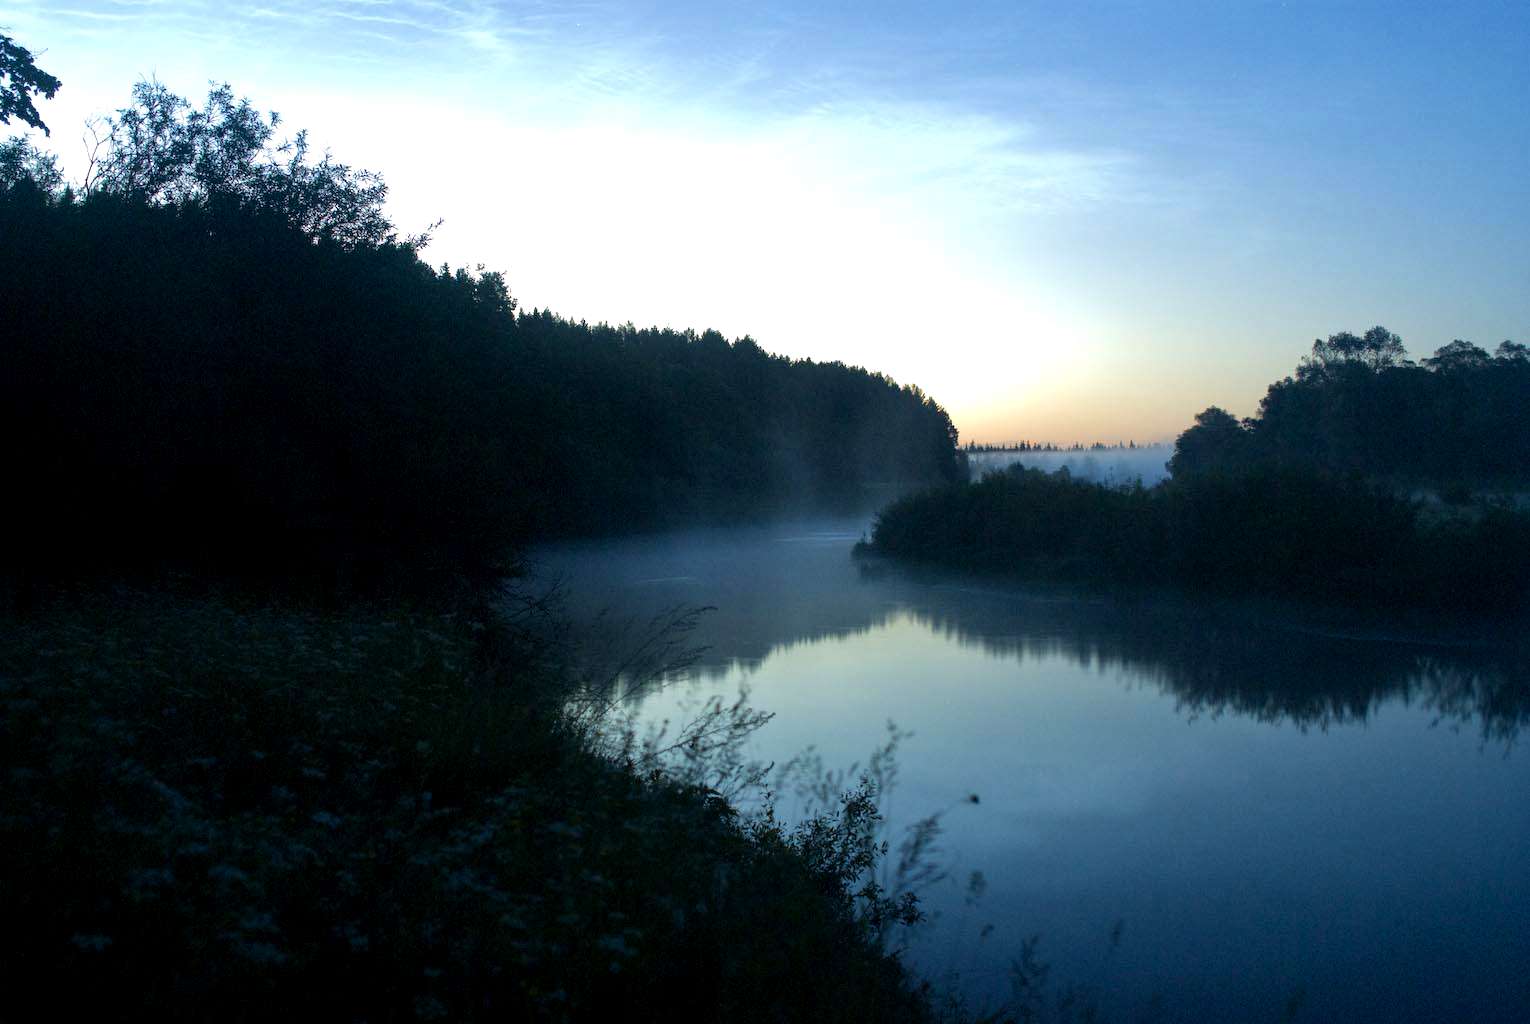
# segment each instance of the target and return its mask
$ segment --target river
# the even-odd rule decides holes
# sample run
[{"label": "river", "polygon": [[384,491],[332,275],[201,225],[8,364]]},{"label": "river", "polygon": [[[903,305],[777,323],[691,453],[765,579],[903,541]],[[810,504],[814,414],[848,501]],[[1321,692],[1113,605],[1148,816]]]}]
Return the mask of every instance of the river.
[{"label": "river", "polygon": [[[749,742],[751,756],[779,764],[812,747],[830,768],[850,769],[886,740],[888,721],[912,733],[897,750],[899,781],[885,805],[893,838],[920,816],[942,813],[937,862],[948,877],[921,893],[932,920],[911,938],[909,961],[977,1006],[995,1006],[1010,996],[1010,965],[1030,936],[1055,988],[1086,987],[1110,1020],[1530,1021],[1530,755],[1518,741],[1530,711],[1524,655],[1341,634],[1163,599],[1125,601],[856,565],[849,552],[870,521],[855,519],[699,531],[541,548],[533,560],[539,580],[556,580],[576,635],[631,645],[666,608],[710,606],[686,640],[705,648],[692,666],[636,705],[644,721],[678,720],[707,697],[749,691],[751,705],[775,715]],[[975,899],[969,883],[975,871],[986,881]]]}]

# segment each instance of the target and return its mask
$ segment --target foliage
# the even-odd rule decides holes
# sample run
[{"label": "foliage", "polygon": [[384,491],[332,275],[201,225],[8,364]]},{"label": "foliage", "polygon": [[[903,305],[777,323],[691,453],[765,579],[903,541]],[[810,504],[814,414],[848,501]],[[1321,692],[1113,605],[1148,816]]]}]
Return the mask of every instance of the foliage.
[{"label": "foliage", "polygon": [[[305,139],[273,143],[275,123],[219,87],[198,111],[154,83],[139,83],[133,104],[112,120],[91,183],[80,200],[41,181],[0,193],[0,306],[8,313],[7,372],[0,380],[0,425],[11,442],[7,480],[21,525],[0,546],[0,567],[25,580],[82,572],[178,569],[337,593],[482,581],[513,569],[516,550],[530,538],[641,528],[868,501],[870,495],[956,476],[955,432],[944,410],[920,391],[855,367],[770,356],[749,338],[567,321],[546,311],[518,311],[501,274],[430,266],[381,219],[382,183],[330,160],[308,161]],[[4,167],[34,167],[24,152]]]},{"label": "foliage", "polygon": [[8,193],[14,188],[36,193],[43,197],[55,197],[61,194],[65,186],[64,177],[53,154],[39,150],[24,137],[17,136],[0,142],[0,193]]},{"label": "foliage", "polygon": [[213,87],[200,110],[156,81],[140,81],[133,87],[133,102],[94,128],[95,142],[83,189],[87,195],[102,192],[147,203],[183,208],[193,205],[233,204],[280,217],[314,242],[377,246],[397,240],[395,230],[382,211],[388,190],[379,175],[335,162],[327,152],[314,163],[305,131],[284,141],[276,141],[279,114],[261,115],[247,99],[236,100],[228,84]]},{"label": "foliage", "polygon": [[1304,380],[1331,378],[1360,373],[1378,373],[1384,370],[1406,365],[1406,352],[1400,337],[1381,326],[1375,326],[1361,336],[1346,331],[1315,341],[1310,355],[1303,358],[1298,368],[1297,377]]},{"label": "foliage", "polygon": [[1262,465],[1234,470],[1187,473],[1150,489],[1105,487],[1017,467],[968,485],[939,488],[895,502],[878,516],[867,552],[925,560],[966,569],[1057,579],[1182,586],[1200,590],[1262,594],[1294,599],[1396,609],[1425,608],[1438,612],[1513,615],[1524,611],[1530,592],[1530,516],[1503,506],[1454,516],[1428,514],[1416,503],[1363,480],[1300,467]]},{"label": "foliage", "polygon": [[1152,544],[1156,518],[1149,513],[1152,497],[1142,488],[1109,488],[1074,479],[1066,470],[1051,475],[1019,466],[987,475],[976,483],[937,488],[896,501],[877,516],[869,549],[878,553],[937,562],[968,569],[1066,579],[1103,578],[1106,574],[1148,572],[1148,567],[1132,554]]},{"label": "foliage", "polygon": [[1247,441],[1247,428],[1223,409],[1213,406],[1196,415],[1194,426],[1182,433],[1176,441],[1174,454],[1167,464],[1171,473],[1176,475],[1237,464],[1246,457]]},{"label": "foliage", "polygon": [[33,97],[40,95],[46,99],[52,99],[62,84],[57,78],[37,67],[32,53],[9,36],[0,33],[0,124],[8,124],[14,118],[33,128],[50,134],[34,104]]},{"label": "foliage", "polygon": [[1390,480],[1399,485],[1517,487],[1530,481],[1530,362],[1524,345],[1505,340],[1491,357],[1484,349],[1458,338],[1417,364],[1408,361],[1400,337],[1377,326],[1361,337],[1345,332],[1315,342],[1294,375],[1270,385],[1256,416],[1234,431],[1215,406],[1197,417],[1197,423],[1180,436],[1171,470],[1177,475],[1213,468],[1262,463],[1305,466]]},{"label": "foliage", "polygon": [[7,781],[0,793],[0,912],[6,919],[0,973],[12,1005],[49,1005],[59,1015],[93,1014],[118,1019],[264,1019],[281,1014],[344,1019],[677,1019],[877,1021],[931,1019],[929,999],[877,939],[892,917],[914,913],[864,887],[877,811],[864,783],[832,811],[793,828],[769,817],[745,820],[712,790],[604,754],[565,729],[557,701],[565,686],[524,656],[497,659],[489,672],[478,652],[488,624],[394,608],[326,615],[227,603],[221,599],[116,593],[57,602],[35,621],[6,631],[0,644],[0,741]]}]

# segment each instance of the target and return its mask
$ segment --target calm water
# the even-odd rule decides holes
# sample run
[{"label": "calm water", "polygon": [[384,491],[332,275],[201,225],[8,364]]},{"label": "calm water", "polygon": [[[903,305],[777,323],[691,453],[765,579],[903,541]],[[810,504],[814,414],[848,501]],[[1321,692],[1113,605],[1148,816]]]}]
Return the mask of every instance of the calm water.
[{"label": "calm water", "polygon": [[[1007,965],[1030,935],[1056,979],[1095,987],[1111,1020],[1367,1021],[1530,1021],[1530,754],[1517,739],[1530,714],[1524,662],[1486,651],[1333,636],[1285,625],[1260,627],[1179,604],[1115,602],[858,569],[848,552],[867,524],[857,520],[674,535],[541,550],[539,571],[562,579],[568,610],[593,635],[640,635],[650,615],[675,605],[712,606],[691,639],[709,647],[693,671],[643,701],[642,716],[676,719],[705,697],[750,687],[752,704],[777,716],[753,738],[753,755],[781,762],[813,745],[830,767],[848,768],[882,743],[889,719],[915,734],[899,750],[900,781],[887,808],[895,827],[944,809],[940,861],[953,877],[923,894],[937,919],[917,937],[910,956],[927,974],[950,981],[975,1002],[997,1003],[1009,994]],[[969,906],[965,882],[974,870],[986,876],[986,893]]]}]

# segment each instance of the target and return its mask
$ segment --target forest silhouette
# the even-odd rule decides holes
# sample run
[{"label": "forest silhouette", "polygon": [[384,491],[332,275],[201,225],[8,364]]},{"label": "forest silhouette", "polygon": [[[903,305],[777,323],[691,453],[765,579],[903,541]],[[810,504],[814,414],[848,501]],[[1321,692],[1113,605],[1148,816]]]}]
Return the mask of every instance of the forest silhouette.
[{"label": "forest silhouette", "polygon": [[1508,340],[1493,355],[1458,339],[1417,365],[1407,360],[1401,338],[1379,326],[1361,336],[1346,332],[1316,341],[1293,375],[1271,385],[1256,417],[1241,422],[1219,407],[1205,409],[1175,443],[1168,479],[1154,486],[1107,486],[1018,466],[973,483],[947,486],[896,501],[880,513],[865,553],[880,553],[981,571],[1108,584],[1169,585],[1214,592],[1267,594],[1294,600],[1385,609],[1514,616],[1530,604],[1530,516],[1521,505],[1530,480],[1530,352]]},{"label": "forest silhouette", "polygon": [[22,440],[7,471],[19,521],[7,538],[5,560],[26,581],[83,573],[175,569],[251,581],[276,580],[334,593],[487,580],[513,570],[518,550],[533,539],[864,505],[910,486],[957,478],[956,432],[944,410],[919,390],[857,367],[770,355],[749,337],[571,321],[546,310],[519,310],[500,272],[428,265],[420,255],[429,233],[403,237],[383,212],[388,189],[379,176],[313,153],[303,133],[279,139],[279,122],[220,85],[197,108],[156,82],[138,83],[130,105],[91,127],[96,144],[83,182],[67,184],[50,156],[15,138],[0,148],[0,235],[0,304],[15,327],[0,396],[7,436]]}]

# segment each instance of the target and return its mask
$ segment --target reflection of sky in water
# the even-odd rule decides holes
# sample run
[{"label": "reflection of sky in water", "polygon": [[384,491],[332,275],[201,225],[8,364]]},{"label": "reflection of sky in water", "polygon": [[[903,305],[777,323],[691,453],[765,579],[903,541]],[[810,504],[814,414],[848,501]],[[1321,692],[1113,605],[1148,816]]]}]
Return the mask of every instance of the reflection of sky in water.
[{"label": "reflection of sky in water", "polygon": [[[1278,1019],[1296,989],[1305,991],[1305,1019],[1522,1019],[1530,990],[1522,965],[1530,960],[1530,764],[1500,730],[1484,739],[1483,721],[1522,722],[1527,701],[1497,663],[1298,632],[1258,635],[1177,615],[892,578],[859,579],[847,558],[853,530],[815,544],[782,541],[780,533],[714,534],[690,547],[666,538],[554,553],[573,593],[636,613],[668,600],[719,605],[697,637],[713,646],[696,673],[645,700],[644,718],[674,717],[705,696],[751,686],[754,704],[777,715],[754,739],[754,756],[781,762],[813,744],[832,768],[861,760],[883,740],[888,719],[916,733],[900,750],[900,783],[887,810],[899,824],[946,807],[943,860],[955,880],[981,869],[990,887],[977,909],[965,908],[958,880],[935,888],[926,899],[941,915],[914,953],[926,969],[962,971],[964,989],[977,996],[1006,994],[1005,967],[1025,937],[1037,933],[1057,975],[1121,993],[1134,1008],[1161,992],[1166,1019]],[[1119,946],[1108,938],[1117,920],[1125,922]]]}]

